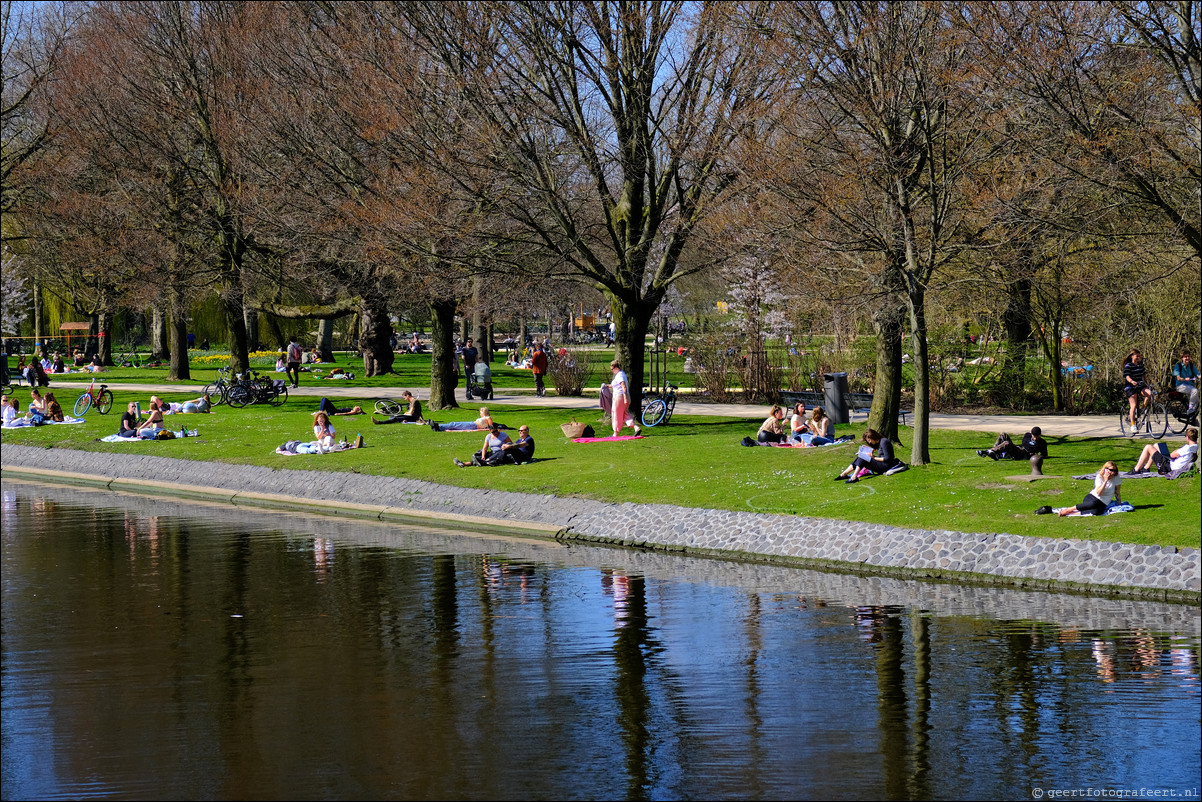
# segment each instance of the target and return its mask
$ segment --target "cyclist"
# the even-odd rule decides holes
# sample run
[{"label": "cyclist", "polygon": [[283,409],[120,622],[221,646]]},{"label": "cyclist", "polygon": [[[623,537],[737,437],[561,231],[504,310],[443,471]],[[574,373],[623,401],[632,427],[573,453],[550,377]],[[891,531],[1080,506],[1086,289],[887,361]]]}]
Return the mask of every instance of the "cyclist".
[{"label": "cyclist", "polygon": [[1187,396],[1188,400],[1187,415],[1195,412],[1198,408],[1199,394],[1197,384],[1199,376],[1198,367],[1193,363],[1191,353],[1187,350],[1182,350],[1180,357],[1180,361],[1173,366],[1172,373],[1174,382],[1177,390]]},{"label": "cyclist", "polygon": [[1142,358],[1142,353],[1137,349],[1133,349],[1128,355],[1123,366],[1124,392],[1129,402],[1129,412],[1128,419],[1132,430],[1136,425],[1135,420],[1137,416],[1137,401],[1140,396],[1144,398],[1142,405],[1146,407],[1152,396],[1152,391],[1145,381],[1146,373]]}]

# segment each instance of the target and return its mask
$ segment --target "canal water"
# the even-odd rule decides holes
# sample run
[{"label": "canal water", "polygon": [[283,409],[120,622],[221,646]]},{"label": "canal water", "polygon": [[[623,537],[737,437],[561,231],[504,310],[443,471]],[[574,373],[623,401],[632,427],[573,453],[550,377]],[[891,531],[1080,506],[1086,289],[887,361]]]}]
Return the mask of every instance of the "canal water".
[{"label": "canal water", "polygon": [[2,799],[1033,799],[1068,790],[1198,799],[1200,767],[1199,611],[1192,606],[862,577],[419,528],[4,482],[2,489]]}]

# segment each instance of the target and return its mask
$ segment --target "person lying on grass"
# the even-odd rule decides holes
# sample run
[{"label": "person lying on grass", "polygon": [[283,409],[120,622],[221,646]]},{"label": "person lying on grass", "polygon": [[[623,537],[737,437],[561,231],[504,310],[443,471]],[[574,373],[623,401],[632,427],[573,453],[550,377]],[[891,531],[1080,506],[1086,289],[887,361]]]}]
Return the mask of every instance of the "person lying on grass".
[{"label": "person lying on grass", "polygon": [[1020,445],[1014,444],[1007,433],[999,434],[993,446],[988,449],[976,451],[977,455],[994,459],[1027,460],[1038,454],[1046,459],[1048,455],[1047,448],[1047,442],[1041,437],[1041,427],[1035,426],[1028,433],[1024,435]]},{"label": "person lying on grass", "polygon": [[475,467],[494,466],[502,464],[517,464],[532,461],[534,452],[534,441],[530,435],[528,426],[519,426],[519,438],[517,442],[512,441],[505,432],[500,430],[499,424],[493,423],[480,451],[471,456],[470,465],[454,457],[453,463],[458,467]]},{"label": "person lying on grass", "polygon": [[[444,423],[429,421],[432,431],[487,431],[491,429],[493,424],[488,408],[482,406],[479,411],[480,415],[475,421],[456,421]],[[510,429],[505,424],[496,424],[502,429]]]},{"label": "person lying on grass", "polygon": [[894,455],[891,439],[882,436],[873,429],[869,428],[865,432],[862,439],[863,443],[855,460],[834,479],[838,481],[845,480],[847,484],[855,483],[861,478],[870,474],[881,475],[889,475],[905,470],[907,466]]},{"label": "person lying on grass", "polygon": [[319,403],[318,411],[322,411],[331,416],[345,416],[366,414],[362,407],[358,405],[347,407],[337,407],[331,402],[327,398],[323,397]]}]

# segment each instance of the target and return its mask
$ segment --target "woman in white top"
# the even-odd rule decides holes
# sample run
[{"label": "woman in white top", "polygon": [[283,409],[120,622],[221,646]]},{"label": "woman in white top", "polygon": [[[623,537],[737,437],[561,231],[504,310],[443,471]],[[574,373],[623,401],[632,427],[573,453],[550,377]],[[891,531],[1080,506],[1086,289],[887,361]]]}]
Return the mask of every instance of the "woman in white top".
[{"label": "woman in white top", "polygon": [[1121,503],[1121,478],[1119,478],[1117,465],[1112,461],[1108,461],[1101,468],[1095,478],[1095,484],[1093,489],[1078,505],[1060,509],[1057,515],[1064,516],[1075,511],[1087,515],[1097,515],[1104,514],[1112,500]]},{"label": "woman in white top", "polygon": [[796,442],[803,442],[802,435],[806,435],[811,433],[810,427],[806,424],[806,405],[802,402],[798,402],[795,406],[790,419],[790,439]]},{"label": "woman in white top", "polygon": [[1191,427],[1186,430],[1186,444],[1169,454],[1167,446],[1163,443],[1146,445],[1132,472],[1136,473],[1147,472],[1154,464],[1162,474],[1188,467],[1194,459],[1193,455],[1198,452],[1198,428]]},{"label": "woman in white top", "polygon": [[615,359],[611,363],[611,370],[613,374],[610,384],[612,391],[612,413],[611,417],[614,437],[618,436],[624,426],[631,426],[636,436],[641,435],[641,429],[629,413],[630,395],[626,374],[622,371],[619,360]]},{"label": "woman in white top", "polygon": [[328,414],[323,411],[318,411],[315,416],[314,435],[319,447],[332,448],[335,442],[335,430],[330,422]]}]

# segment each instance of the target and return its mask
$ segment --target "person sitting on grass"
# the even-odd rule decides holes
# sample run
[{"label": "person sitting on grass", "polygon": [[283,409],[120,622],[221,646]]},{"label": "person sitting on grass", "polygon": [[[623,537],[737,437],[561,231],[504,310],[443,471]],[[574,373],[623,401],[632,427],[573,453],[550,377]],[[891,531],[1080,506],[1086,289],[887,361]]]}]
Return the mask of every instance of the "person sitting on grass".
[{"label": "person sitting on grass", "polygon": [[332,416],[348,416],[366,414],[360,405],[354,405],[350,407],[337,407],[331,402],[327,398],[323,397],[319,403],[319,411],[323,411]]},{"label": "person sitting on grass", "polygon": [[424,423],[425,421],[422,417],[422,408],[420,402],[410,391],[406,390],[402,392],[402,397],[408,401],[408,408],[405,413],[396,415],[389,416],[386,420],[377,420],[373,415],[372,420],[373,424],[380,425],[399,423]]},{"label": "person sitting on grass", "polygon": [[809,427],[811,433],[810,446],[816,446],[829,445],[835,443],[832,419],[826,415],[824,408],[819,406],[814,408],[811,414],[811,420]]},{"label": "person sitting on grass", "polygon": [[128,405],[127,410],[122,416],[119,430],[117,434],[121,437],[132,438],[138,436],[139,419],[137,403],[131,401]]},{"label": "person sitting on grass", "polygon": [[319,410],[315,415],[315,421],[313,429],[314,433],[314,439],[320,448],[324,448],[328,449],[333,447],[335,443],[335,430],[329,419],[328,413]]},{"label": "person sitting on grass", "polygon": [[16,406],[16,398],[4,395],[0,397],[0,416],[2,416],[2,425],[9,426],[15,423],[19,413]]},{"label": "person sitting on grass", "polygon": [[1105,513],[1112,500],[1121,504],[1121,485],[1122,481],[1118,474],[1117,465],[1112,461],[1107,461],[1097,473],[1093,490],[1077,505],[1060,509],[1057,514],[1062,517],[1075,512],[1085,515],[1100,515]]},{"label": "person sitting on grass", "polygon": [[810,428],[806,422],[806,405],[802,402],[798,402],[795,406],[790,421],[790,439],[795,442],[805,442],[802,436],[812,434]]},{"label": "person sitting on grass", "polygon": [[977,455],[994,459],[1027,460],[1037,454],[1046,459],[1048,455],[1047,448],[1047,442],[1041,437],[1041,427],[1035,426],[1028,433],[1024,435],[1020,445],[1015,445],[1005,432],[999,434],[993,446],[988,449],[976,451]]},{"label": "person sitting on grass", "polygon": [[[522,425],[519,430],[521,434],[519,441],[515,443],[500,428],[498,424],[493,423],[480,451],[471,456],[470,467],[494,466],[507,463],[514,464],[532,460],[534,451],[534,442],[529,433],[528,427]],[[469,464],[456,458],[452,458],[456,467],[469,467]]]},{"label": "person sitting on grass", "polygon": [[861,439],[863,443],[856,458],[847,468],[834,478],[837,481],[845,480],[847,484],[855,483],[861,478],[870,474],[879,475],[890,475],[906,469],[905,463],[895,457],[891,440],[882,436],[873,429],[868,428]]},{"label": "person sitting on grass", "polygon": [[62,423],[65,419],[63,411],[53,392],[47,392],[45,395],[45,419],[49,421]]},{"label": "person sitting on grass", "polygon": [[[493,424],[488,408],[482,406],[479,410],[480,416],[474,422],[460,421],[441,423],[430,421],[429,423],[433,431],[487,431],[491,429]],[[510,429],[505,424],[496,424],[502,429]]]},{"label": "person sitting on grass", "polygon": [[768,416],[761,425],[757,433],[757,442],[761,444],[775,444],[783,442],[787,436],[782,426],[783,410],[779,405],[773,405],[770,409]]},{"label": "person sitting on grass", "polygon": [[149,411],[147,420],[140,424],[137,431],[138,436],[143,439],[154,439],[165,427],[163,412],[158,401],[153,399],[149,405]]},{"label": "person sitting on grass", "polygon": [[1190,426],[1185,432],[1186,444],[1170,453],[1165,443],[1149,444],[1145,446],[1134,468],[1131,473],[1148,473],[1154,464],[1161,475],[1189,467],[1198,451],[1198,429]]}]

